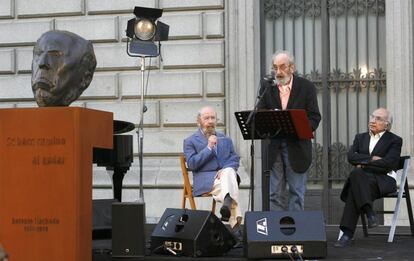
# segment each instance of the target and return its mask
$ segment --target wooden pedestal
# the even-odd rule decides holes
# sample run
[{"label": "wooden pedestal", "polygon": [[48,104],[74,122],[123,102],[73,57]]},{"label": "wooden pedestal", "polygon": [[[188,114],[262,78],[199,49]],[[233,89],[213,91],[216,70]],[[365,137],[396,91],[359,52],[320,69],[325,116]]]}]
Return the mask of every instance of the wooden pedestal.
[{"label": "wooden pedestal", "polygon": [[112,113],[88,109],[72,107],[51,107],[53,108],[7,109],[0,109],[0,241],[10,256],[10,260],[17,261],[43,261],[47,260],[72,261],[84,261],[91,260],[92,238],[92,163],[93,147],[112,148],[113,118]]}]

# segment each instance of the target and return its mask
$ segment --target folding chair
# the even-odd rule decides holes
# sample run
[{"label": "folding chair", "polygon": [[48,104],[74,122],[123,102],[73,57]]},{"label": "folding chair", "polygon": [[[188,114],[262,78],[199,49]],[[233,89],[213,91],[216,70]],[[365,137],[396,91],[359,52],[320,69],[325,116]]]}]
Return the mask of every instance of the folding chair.
[{"label": "folding chair", "polygon": [[[407,176],[408,172],[408,168],[410,160],[410,156],[401,156],[399,163],[399,169],[402,169],[402,172],[399,187],[396,192],[388,194],[383,198],[397,198],[395,207],[393,211],[376,211],[377,213],[384,214],[393,214],[390,230],[388,234],[388,242],[393,242],[394,235],[408,235],[414,237],[414,227],[413,214],[410,196]],[[409,219],[411,234],[395,234],[396,227],[398,218],[400,211],[400,207],[402,198],[406,198],[406,202]],[[368,237],[368,232],[365,217],[364,215],[361,215],[361,221],[363,226],[363,230],[365,237]],[[374,232],[370,232],[369,234],[374,235],[387,235],[387,233]]]},{"label": "folding chair", "polygon": [[[183,189],[182,206],[183,210],[186,206],[186,200],[188,199],[190,203],[190,206],[192,210],[196,210],[196,207],[193,195],[192,194],[192,187],[188,174],[188,170],[184,155],[180,155],[180,161],[184,183],[183,184]],[[213,197],[212,206],[212,210],[211,210],[213,214],[215,213],[216,203],[216,202]],[[212,197],[212,194],[208,193],[204,193],[206,194],[201,195],[201,197]]]}]

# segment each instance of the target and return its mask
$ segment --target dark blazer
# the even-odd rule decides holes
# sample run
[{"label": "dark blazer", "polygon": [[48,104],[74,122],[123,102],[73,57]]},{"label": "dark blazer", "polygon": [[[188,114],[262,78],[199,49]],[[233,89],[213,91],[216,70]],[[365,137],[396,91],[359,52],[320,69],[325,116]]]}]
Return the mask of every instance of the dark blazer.
[{"label": "dark blazer", "polygon": [[[287,106],[287,109],[302,109],[306,110],[310,125],[313,131],[316,130],[321,119],[316,93],[316,89],[313,83],[306,79],[294,75],[293,78],[292,87]],[[311,140],[300,140],[291,138],[286,140],[288,147],[289,160],[292,168],[295,172],[302,173],[308,169],[312,161],[312,147]],[[267,81],[261,81],[260,95],[265,90],[267,91],[258,105],[258,109],[281,109],[281,102],[279,94],[279,90],[277,86],[269,86],[272,84]],[[276,157],[279,152],[280,139],[271,139],[268,150],[269,155],[268,156],[272,164],[276,159]]]},{"label": "dark blazer", "polygon": [[[394,192],[396,188],[394,180],[386,174],[392,170],[397,170],[399,162],[402,144],[402,138],[386,130],[378,142],[370,155],[369,150],[370,136],[368,132],[356,135],[353,144],[348,153],[348,162],[355,166],[361,164],[363,171],[374,173],[377,182],[381,197],[389,193]],[[349,181],[347,179],[341,194],[341,198],[344,202],[347,196]],[[378,156],[382,159],[373,161],[372,156]]]},{"label": "dark blazer", "polygon": [[214,183],[215,176],[218,170],[230,167],[238,171],[240,157],[235,153],[232,141],[230,138],[219,132],[216,133],[217,139],[217,150],[211,150],[207,148],[208,141],[200,129],[189,137],[184,140],[183,146],[185,157],[189,170],[191,170],[193,174],[193,195],[198,196],[211,191]]}]

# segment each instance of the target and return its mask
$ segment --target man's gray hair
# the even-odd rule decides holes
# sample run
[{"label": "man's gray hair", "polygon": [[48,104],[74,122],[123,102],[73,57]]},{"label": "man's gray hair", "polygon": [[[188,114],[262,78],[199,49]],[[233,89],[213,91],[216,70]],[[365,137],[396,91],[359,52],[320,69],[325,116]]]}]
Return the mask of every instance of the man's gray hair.
[{"label": "man's gray hair", "polygon": [[383,109],[387,112],[387,116],[386,123],[387,123],[386,130],[389,131],[391,130],[393,122],[393,117],[391,113],[391,112],[384,108],[381,109]]},{"label": "man's gray hair", "polygon": [[273,68],[273,63],[276,57],[277,56],[281,54],[285,55],[289,58],[288,59],[290,65],[295,65],[295,62],[294,57],[289,51],[285,50],[277,50],[272,56],[272,58],[270,68],[270,75],[274,69]]},{"label": "man's gray hair", "polygon": [[209,108],[215,112],[216,118],[217,116],[217,111],[211,106],[202,106],[204,107],[200,108],[197,114],[197,119],[201,118],[202,115],[204,110],[208,108]]},{"label": "man's gray hair", "polygon": [[290,64],[295,64],[294,56],[288,51],[286,50],[279,50],[275,52],[272,56],[272,64],[273,62],[276,57],[277,56],[281,54],[283,54],[287,56]]}]

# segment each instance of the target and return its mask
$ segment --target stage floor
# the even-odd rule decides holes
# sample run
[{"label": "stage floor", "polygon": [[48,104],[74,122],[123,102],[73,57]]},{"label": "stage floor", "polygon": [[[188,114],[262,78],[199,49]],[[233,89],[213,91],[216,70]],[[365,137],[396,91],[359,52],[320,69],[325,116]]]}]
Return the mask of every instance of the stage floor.
[{"label": "stage floor", "polygon": [[[353,246],[346,248],[335,248],[334,244],[337,239],[338,233],[338,226],[326,226],[327,242],[327,257],[320,260],[369,260],[373,261],[378,260],[397,260],[401,261],[406,260],[414,260],[414,238],[407,236],[395,236],[393,243],[387,243],[388,236],[376,236],[364,237],[362,233],[362,228],[358,228]],[[234,248],[223,256],[217,257],[200,257],[196,258],[168,255],[149,255],[149,248],[148,255],[142,258],[132,259],[127,258],[117,259],[112,259],[110,255],[111,244],[111,240],[94,240],[94,250],[93,261],[106,261],[121,260],[125,261],[144,260],[155,260],[159,261],[166,260],[213,260],[217,261],[226,260],[248,260],[243,255],[243,247]],[[156,225],[150,224],[146,226],[146,237],[148,248],[150,236],[155,226]],[[409,227],[399,227],[396,232],[409,232]],[[389,227],[378,227],[375,231],[389,231]],[[290,260],[289,258],[284,260]]]}]

